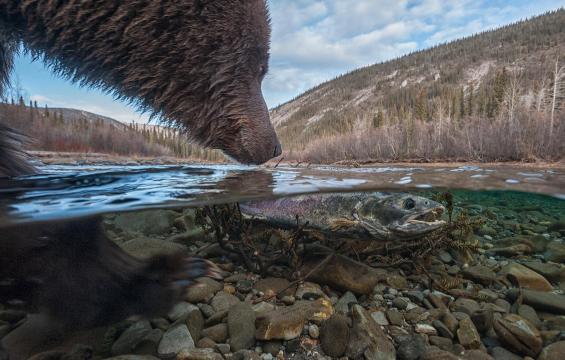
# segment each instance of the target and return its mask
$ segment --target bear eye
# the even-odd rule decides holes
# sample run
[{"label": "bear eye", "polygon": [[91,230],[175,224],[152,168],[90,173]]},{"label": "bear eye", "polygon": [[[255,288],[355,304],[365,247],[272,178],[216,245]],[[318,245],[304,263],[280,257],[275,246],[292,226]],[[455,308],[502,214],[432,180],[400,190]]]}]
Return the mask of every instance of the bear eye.
[{"label": "bear eye", "polygon": [[407,198],[404,203],[404,207],[409,210],[414,209],[416,204],[414,200],[410,198]]},{"label": "bear eye", "polygon": [[261,79],[266,74],[266,70],[265,65],[264,67],[263,65],[259,67],[259,70],[258,75]]}]

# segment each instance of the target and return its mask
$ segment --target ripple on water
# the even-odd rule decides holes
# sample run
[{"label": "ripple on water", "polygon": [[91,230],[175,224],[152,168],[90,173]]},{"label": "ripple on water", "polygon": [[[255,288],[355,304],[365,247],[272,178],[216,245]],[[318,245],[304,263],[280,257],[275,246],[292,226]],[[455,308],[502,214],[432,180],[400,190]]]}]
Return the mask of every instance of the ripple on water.
[{"label": "ripple on water", "polygon": [[559,196],[565,186],[565,172],[561,169],[548,170],[501,167],[483,169],[471,166],[453,167],[367,167],[352,169],[336,166],[323,166],[299,169],[290,167],[278,168],[248,167],[236,165],[189,166],[120,167],[116,166],[92,167],[45,166],[41,174],[2,180],[0,184],[0,226],[16,223],[84,217],[103,213],[155,208],[179,208],[248,200],[262,199],[315,192],[385,190],[406,191],[413,189],[442,189],[447,188],[469,190],[511,190],[541,193]]}]

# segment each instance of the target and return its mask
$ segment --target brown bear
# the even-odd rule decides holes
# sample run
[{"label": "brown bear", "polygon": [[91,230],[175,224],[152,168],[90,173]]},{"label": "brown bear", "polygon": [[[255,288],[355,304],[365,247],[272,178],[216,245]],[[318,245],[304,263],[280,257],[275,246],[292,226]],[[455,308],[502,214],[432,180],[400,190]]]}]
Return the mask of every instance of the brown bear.
[{"label": "brown bear", "polygon": [[[0,79],[6,87],[12,66],[14,54],[21,46],[36,58],[42,60],[57,74],[81,85],[102,90],[139,107],[165,123],[183,130],[189,139],[207,147],[221,150],[227,156],[243,164],[261,164],[281,154],[281,147],[270,120],[267,108],[261,92],[261,83],[268,70],[269,56],[270,22],[265,0],[139,0],[125,1],[103,0],[0,0]],[[18,174],[25,170],[6,129],[0,128],[0,173],[6,176]]]},{"label": "brown bear", "polygon": [[[226,155],[243,164],[261,164],[281,154],[281,147],[271,123],[261,91],[261,83],[268,70],[270,23],[265,0],[0,0],[0,81],[7,86],[15,52],[22,46],[36,58],[42,60],[58,75],[85,86],[100,89],[138,106],[164,122],[185,131],[188,138],[204,146],[222,150]],[[188,259],[180,255],[166,255],[140,260],[127,255],[101,233],[99,218],[65,223],[6,228],[0,230],[0,303],[36,310],[42,309],[70,328],[88,327],[120,320],[134,314],[149,316],[165,313],[196,277],[216,275],[217,268],[203,260]],[[23,136],[0,124],[0,176],[10,176],[29,172],[24,155],[16,148]]]}]

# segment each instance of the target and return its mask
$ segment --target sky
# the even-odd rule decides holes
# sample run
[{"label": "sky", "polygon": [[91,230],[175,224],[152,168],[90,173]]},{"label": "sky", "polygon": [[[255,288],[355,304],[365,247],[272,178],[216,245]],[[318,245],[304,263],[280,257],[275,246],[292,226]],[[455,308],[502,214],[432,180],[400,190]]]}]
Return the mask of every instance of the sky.
[{"label": "sky", "polygon": [[[288,101],[309,89],[325,81],[357,68],[392,59],[405,54],[452,40],[468,36],[565,6],[565,0],[322,0],[267,0],[272,20],[271,56],[269,73],[263,83],[262,90],[268,107],[272,108]],[[15,72],[12,81],[25,90],[31,100],[37,101],[39,106],[78,108],[126,122],[134,121],[144,123],[148,122],[148,115],[138,113],[136,108],[114,100],[111,94],[104,94],[99,91],[82,88],[54,76],[39,62],[32,62],[29,56],[22,55],[17,58]]]}]

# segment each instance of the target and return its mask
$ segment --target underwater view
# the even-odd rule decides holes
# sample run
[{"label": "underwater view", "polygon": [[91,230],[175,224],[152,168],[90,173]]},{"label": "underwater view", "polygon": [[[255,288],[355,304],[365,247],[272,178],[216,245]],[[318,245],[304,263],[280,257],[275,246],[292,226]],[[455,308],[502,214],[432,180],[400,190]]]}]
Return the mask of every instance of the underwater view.
[{"label": "underwater view", "polygon": [[560,168],[437,166],[360,167],[332,166],[285,167],[201,166],[159,166],[137,169],[115,166],[52,166],[43,167],[40,174],[6,179],[0,183],[0,228],[2,264],[0,271],[0,334],[2,349],[15,359],[377,359],[559,359],[565,333],[565,170]]}]

